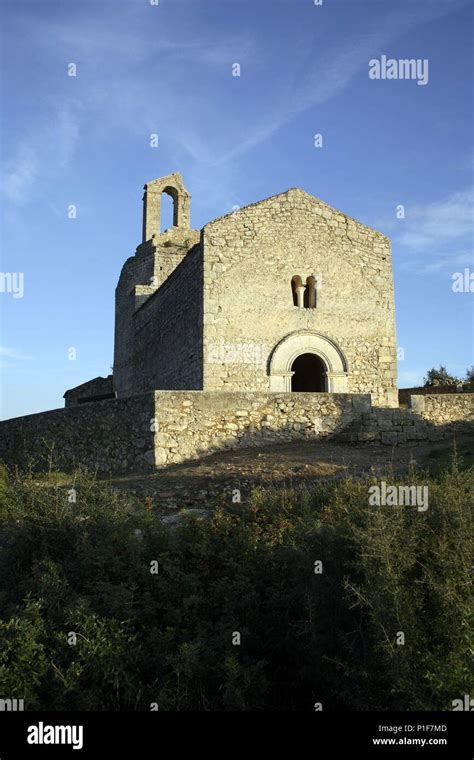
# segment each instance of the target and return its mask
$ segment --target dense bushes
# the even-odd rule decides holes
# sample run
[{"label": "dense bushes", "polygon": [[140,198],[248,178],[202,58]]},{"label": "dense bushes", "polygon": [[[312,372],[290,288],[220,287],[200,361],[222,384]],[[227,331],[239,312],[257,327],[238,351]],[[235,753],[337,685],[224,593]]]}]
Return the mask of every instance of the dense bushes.
[{"label": "dense bushes", "polygon": [[[77,503],[68,503],[69,486],[46,486],[26,475],[13,477],[0,491],[0,698],[24,698],[26,709],[148,709],[157,702],[160,710],[273,709],[312,710],[317,701],[326,709],[452,709],[452,700],[472,692],[472,615],[469,569],[473,552],[470,495],[473,474],[456,466],[434,478],[412,472],[406,482],[429,484],[429,509],[422,513],[414,507],[368,507],[368,481],[338,481],[301,492],[255,492],[249,504],[220,505],[209,520],[185,519],[178,529],[163,528],[147,503],[135,507],[91,478],[76,476]],[[159,562],[159,573],[151,572],[153,561]]]}]

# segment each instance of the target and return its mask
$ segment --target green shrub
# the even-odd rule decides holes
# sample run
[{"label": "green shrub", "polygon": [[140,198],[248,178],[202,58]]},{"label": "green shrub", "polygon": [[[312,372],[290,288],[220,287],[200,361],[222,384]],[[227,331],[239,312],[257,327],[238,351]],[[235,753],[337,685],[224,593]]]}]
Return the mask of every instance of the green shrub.
[{"label": "green shrub", "polygon": [[[314,702],[322,702],[325,709],[451,709],[452,700],[472,691],[472,602],[469,572],[473,549],[471,507],[472,469],[454,466],[431,475],[413,471],[402,482],[429,485],[429,509],[421,513],[413,507],[368,507],[368,489],[373,481],[344,480],[317,484],[306,490],[255,491],[247,504],[216,507],[208,521],[187,516],[177,528],[164,528],[146,503],[137,505],[81,473],[66,486],[60,478],[52,486],[27,475],[11,475],[0,492],[0,671],[0,697],[25,698],[26,709],[148,710],[153,702],[162,710],[311,710]],[[69,501],[71,487],[77,490],[76,504]],[[153,561],[159,562],[159,573],[149,572]],[[323,573],[314,572],[317,561],[322,561]],[[399,633],[404,633],[404,645],[396,644]]]}]

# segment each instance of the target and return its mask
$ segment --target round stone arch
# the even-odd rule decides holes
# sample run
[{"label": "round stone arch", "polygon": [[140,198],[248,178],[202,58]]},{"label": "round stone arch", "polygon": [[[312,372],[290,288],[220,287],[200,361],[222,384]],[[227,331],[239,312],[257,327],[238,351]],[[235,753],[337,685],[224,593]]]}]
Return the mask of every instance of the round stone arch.
[{"label": "round stone arch", "polygon": [[275,346],[270,357],[269,366],[270,391],[291,392],[292,364],[298,356],[309,353],[318,356],[323,362],[326,368],[326,378],[327,392],[334,393],[347,393],[347,383],[348,371],[347,362],[342,351],[334,341],[321,334],[310,331],[297,331],[285,337]]}]

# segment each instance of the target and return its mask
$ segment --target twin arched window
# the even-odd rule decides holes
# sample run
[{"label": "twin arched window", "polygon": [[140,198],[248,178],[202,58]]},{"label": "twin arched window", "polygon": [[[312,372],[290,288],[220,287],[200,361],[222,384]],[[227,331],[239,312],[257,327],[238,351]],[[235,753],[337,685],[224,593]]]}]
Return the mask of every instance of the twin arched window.
[{"label": "twin arched window", "polygon": [[302,278],[298,275],[294,275],[291,281],[291,285],[293,301],[294,306],[301,308],[316,308],[316,281],[314,276],[308,276],[306,279],[306,285],[303,285]]}]

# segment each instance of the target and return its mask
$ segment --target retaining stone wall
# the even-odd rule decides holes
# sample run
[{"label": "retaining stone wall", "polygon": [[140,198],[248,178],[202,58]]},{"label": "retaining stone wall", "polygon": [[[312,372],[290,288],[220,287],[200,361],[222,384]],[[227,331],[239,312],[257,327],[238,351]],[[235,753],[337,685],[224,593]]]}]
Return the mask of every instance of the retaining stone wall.
[{"label": "retaining stone wall", "polygon": [[213,451],[249,446],[262,446],[283,441],[310,439],[338,432],[370,408],[370,396],[345,394],[281,394],[179,391],[156,391],[151,393],[71,407],[0,422],[0,458],[8,464],[27,465],[32,459],[36,469],[47,469],[48,447],[54,444],[54,468],[65,469],[78,465],[102,472],[138,472],[203,456]]},{"label": "retaining stone wall", "polygon": [[474,432],[474,394],[461,394],[455,395],[433,394],[429,395],[414,395],[410,397],[410,409],[385,409],[373,407],[371,411],[363,414],[339,435],[339,440],[352,443],[363,442],[375,442],[391,445],[438,440],[452,436],[454,432],[465,433]]}]

